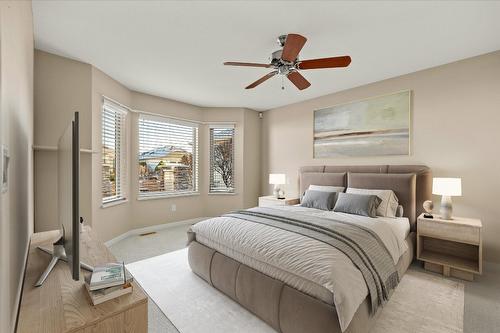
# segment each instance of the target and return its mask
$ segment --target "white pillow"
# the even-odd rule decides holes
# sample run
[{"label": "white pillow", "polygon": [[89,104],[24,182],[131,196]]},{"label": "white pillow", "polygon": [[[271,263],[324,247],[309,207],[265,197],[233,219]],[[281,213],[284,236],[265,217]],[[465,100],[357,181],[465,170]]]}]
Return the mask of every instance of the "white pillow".
[{"label": "white pillow", "polygon": [[399,202],[398,204],[398,199],[392,190],[385,190],[367,189],[347,188],[346,193],[373,195],[378,196],[382,201],[377,209],[377,215],[384,217],[396,217],[396,213],[398,208]]},{"label": "white pillow", "polygon": [[332,186],[314,185],[309,185],[308,191],[309,190],[311,190],[325,192],[343,192],[345,189],[345,187],[337,186]]}]

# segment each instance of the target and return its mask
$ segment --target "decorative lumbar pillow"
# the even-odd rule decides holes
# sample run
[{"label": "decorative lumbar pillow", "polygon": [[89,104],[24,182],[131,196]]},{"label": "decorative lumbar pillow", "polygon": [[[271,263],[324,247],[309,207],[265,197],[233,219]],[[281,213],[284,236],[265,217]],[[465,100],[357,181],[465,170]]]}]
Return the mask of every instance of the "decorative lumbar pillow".
[{"label": "decorative lumbar pillow", "polygon": [[328,192],[344,192],[345,188],[346,187],[336,186],[317,185],[309,185],[308,191],[309,190],[319,191]]},{"label": "decorative lumbar pillow", "polygon": [[335,204],[337,196],[337,192],[330,192],[310,190],[306,190],[305,194],[302,200],[301,205],[302,207],[315,208],[323,210],[332,210]]},{"label": "decorative lumbar pillow", "polygon": [[381,202],[377,209],[377,215],[384,217],[396,217],[396,212],[398,208],[399,203],[398,199],[392,190],[363,189],[355,188],[347,188],[346,193],[361,194],[370,195],[374,195],[378,196],[381,200]]},{"label": "decorative lumbar pillow", "polygon": [[355,194],[349,193],[338,193],[337,200],[333,210],[336,212],[340,212],[358,215],[373,217],[377,217],[377,207],[381,204],[381,199],[376,195]]}]

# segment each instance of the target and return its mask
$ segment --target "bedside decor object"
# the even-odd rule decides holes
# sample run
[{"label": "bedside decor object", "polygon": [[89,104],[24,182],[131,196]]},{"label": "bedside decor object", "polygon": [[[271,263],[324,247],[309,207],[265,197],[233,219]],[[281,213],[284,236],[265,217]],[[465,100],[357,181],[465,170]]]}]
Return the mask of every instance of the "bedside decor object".
[{"label": "bedside decor object", "polygon": [[283,189],[282,189],[280,185],[282,185],[286,184],[286,175],[284,174],[269,174],[269,184],[270,184],[274,185],[274,189],[273,193],[276,198],[279,199],[283,199],[285,198],[285,194]]},{"label": "bedside decor object", "polygon": [[442,198],[440,210],[441,218],[447,220],[452,219],[452,203],[451,196],[462,196],[461,183],[461,178],[433,178],[433,186],[432,193],[436,195],[442,195]]},{"label": "bedside decor object", "polygon": [[426,213],[422,216],[425,218],[433,218],[432,211],[434,207],[434,205],[432,201],[431,200],[427,200],[423,202],[423,207]]}]

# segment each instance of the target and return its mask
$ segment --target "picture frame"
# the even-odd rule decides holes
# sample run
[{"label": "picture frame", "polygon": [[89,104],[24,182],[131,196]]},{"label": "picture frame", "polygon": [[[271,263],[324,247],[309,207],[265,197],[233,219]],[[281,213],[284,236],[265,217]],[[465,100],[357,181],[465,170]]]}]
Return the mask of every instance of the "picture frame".
[{"label": "picture frame", "polygon": [[389,156],[409,156],[411,152],[411,90],[404,90],[340,104],[325,108],[314,110],[313,123],[313,158],[321,158],[364,157]]}]

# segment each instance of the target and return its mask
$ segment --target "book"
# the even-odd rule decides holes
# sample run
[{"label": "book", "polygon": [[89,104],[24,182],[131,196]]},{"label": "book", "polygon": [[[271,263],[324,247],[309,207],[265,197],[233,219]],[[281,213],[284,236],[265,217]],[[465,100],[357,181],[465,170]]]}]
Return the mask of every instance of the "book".
[{"label": "book", "polygon": [[93,291],[96,290],[122,285],[126,283],[125,268],[123,261],[122,263],[108,263],[103,265],[95,266],[93,272],[91,273],[89,281],[85,281],[88,285],[89,290]]},{"label": "book", "polygon": [[125,283],[120,284],[115,286],[91,290],[90,284],[91,280],[91,274],[85,275],[85,286],[90,298],[93,305],[97,305],[109,300],[113,299],[132,292],[132,284],[133,278],[131,274],[124,268],[125,274]]},{"label": "book", "polygon": [[133,289],[132,285],[129,281],[127,283],[117,286],[96,290],[90,290],[88,284],[85,284],[87,290],[92,303],[94,306],[115,298],[131,293]]}]

